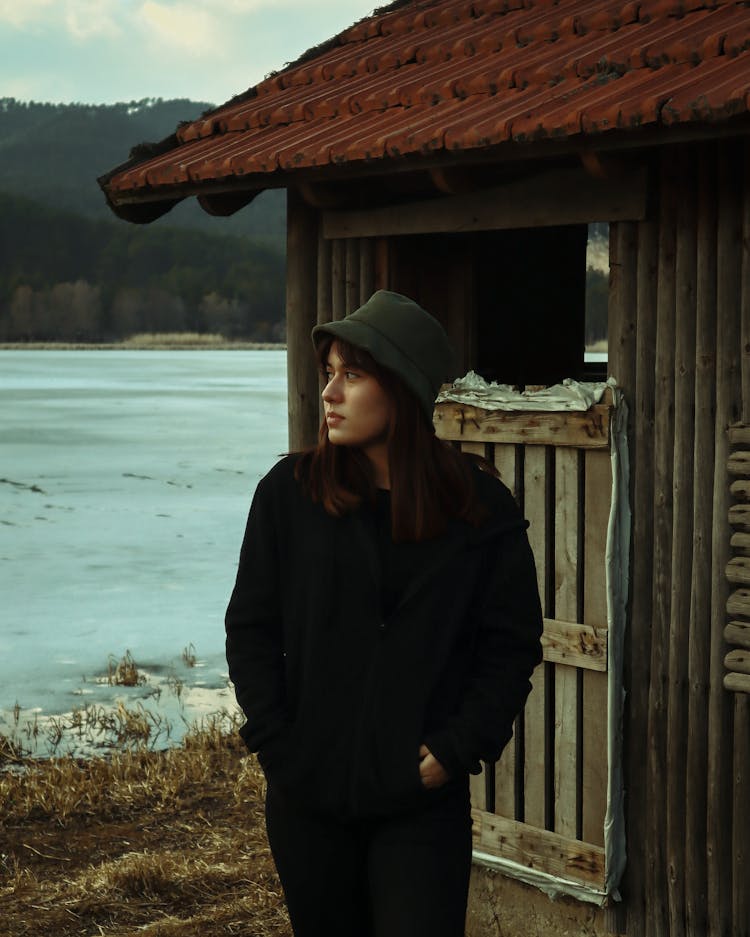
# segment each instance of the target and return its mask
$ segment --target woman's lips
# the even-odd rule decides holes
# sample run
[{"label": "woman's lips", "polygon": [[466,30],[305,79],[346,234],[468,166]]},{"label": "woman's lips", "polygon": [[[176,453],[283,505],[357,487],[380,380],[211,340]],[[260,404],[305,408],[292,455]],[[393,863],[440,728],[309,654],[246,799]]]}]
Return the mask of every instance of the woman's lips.
[{"label": "woman's lips", "polygon": [[326,414],[326,421],[329,426],[335,426],[339,424],[344,418],[340,415],[336,413],[330,412]]}]

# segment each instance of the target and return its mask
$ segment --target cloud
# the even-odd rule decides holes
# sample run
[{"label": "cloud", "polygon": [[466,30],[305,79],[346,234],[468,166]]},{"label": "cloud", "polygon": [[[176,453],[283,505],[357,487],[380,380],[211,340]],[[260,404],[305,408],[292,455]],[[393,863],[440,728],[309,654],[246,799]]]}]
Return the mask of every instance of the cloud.
[{"label": "cloud", "polygon": [[23,29],[35,24],[46,20],[48,11],[53,8],[54,0],[26,0],[22,3],[17,0],[0,0],[0,24],[6,24],[19,29]]},{"label": "cloud", "polygon": [[53,0],[0,0],[0,26],[9,25],[21,31],[39,34],[66,34],[77,41],[85,41],[92,38],[111,37],[119,35],[121,31],[117,18],[121,8],[119,0]]},{"label": "cloud", "polygon": [[65,23],[69,33],[75,39],[84,41],[92,38],[115,37],[121,34],[121,29],[117,21],[118,6],[115,0],[77,0],[65,4]]},{"label": "cloud", "polygon": [[170,46],[178,50],[201,56],[211,55],[221,50],[225,43],[215,9],[210,11],[205,8],[188,3],[169,4],[155,0],[146,0],[137,11],[137,19],[149,38],[155,39],[163,46]]}]

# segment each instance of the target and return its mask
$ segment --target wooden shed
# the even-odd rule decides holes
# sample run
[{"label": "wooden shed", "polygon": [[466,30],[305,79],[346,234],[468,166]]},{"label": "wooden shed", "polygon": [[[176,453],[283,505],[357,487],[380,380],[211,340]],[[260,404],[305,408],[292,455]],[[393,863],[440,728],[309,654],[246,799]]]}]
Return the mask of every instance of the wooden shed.
[{"label": "wooden shed", "polygon": [[[718,0],[399,0],[306,54],[300,60],[133,158],[99,180],[112,209],[130,222],[150,222],[190,195],[212,214],[232,214],[268,187],[286,187],[288,202],[287,310],[290,446],[314,441],[318,423],[318,380],[308,337],[314,323],[344,316],[380,286],[409,294],[442,320],[459,354],[459,369],[522,387],[586,378],[583,337],[587,231],[594,222],[609,224],[609,372],[618,386],[582,415],[491,414],[453,402],[436,408],[437,432],[493,459],[530,518],[545,612],[545,658],[511,746],[474,786],[477,840],[468,933],[478,935],[606,934],[750,936],[750,184],[750,4]],[[631,519],[629,547],[613,562],[611,492],[622,484]],[[612,471],[613,428],[624,414],[630,476]],[[611,608],[616,594],[626,601],[620,621]]]}]

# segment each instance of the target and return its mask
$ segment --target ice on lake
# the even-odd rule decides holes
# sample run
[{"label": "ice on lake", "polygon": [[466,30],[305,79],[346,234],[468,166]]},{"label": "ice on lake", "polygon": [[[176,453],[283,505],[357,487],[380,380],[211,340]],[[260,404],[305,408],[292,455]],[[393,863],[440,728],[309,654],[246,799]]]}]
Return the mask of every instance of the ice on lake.
[{"label": "ice on lake", "polygon": [[[284,351],[18,351],[0,351],[0,715],[7,725],[14,707],[46,714],[65,713],[88,702],[112,702],[118,695],[144,700],[160,681],[170,680],[187,688],[179,702],[202,700],[200,689],[227,690],[223,614],[233,583],[248,506],[257,481],[287,448],[286,356]],[[111,659],[119,659],[127,650],[151,679],[147,685],[125,690],[100,681]],[[183,650],[194,648],[198,666],[186,667]]]}]

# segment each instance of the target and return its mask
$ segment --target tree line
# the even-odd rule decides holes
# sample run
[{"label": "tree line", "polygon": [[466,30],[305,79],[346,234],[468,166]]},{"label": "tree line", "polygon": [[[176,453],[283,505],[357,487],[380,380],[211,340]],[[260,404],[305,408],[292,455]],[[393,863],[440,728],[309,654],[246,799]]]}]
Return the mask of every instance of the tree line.
[{"label": "tree line", "polygon": [[115,221],[97,221],[5,193],[0,196],[0,341],[47,341],[112,342],[139,332],[218,332],[228,339],[283,341],[285,260],[281,250],[240,237],[169,228],[142,228]]}]

